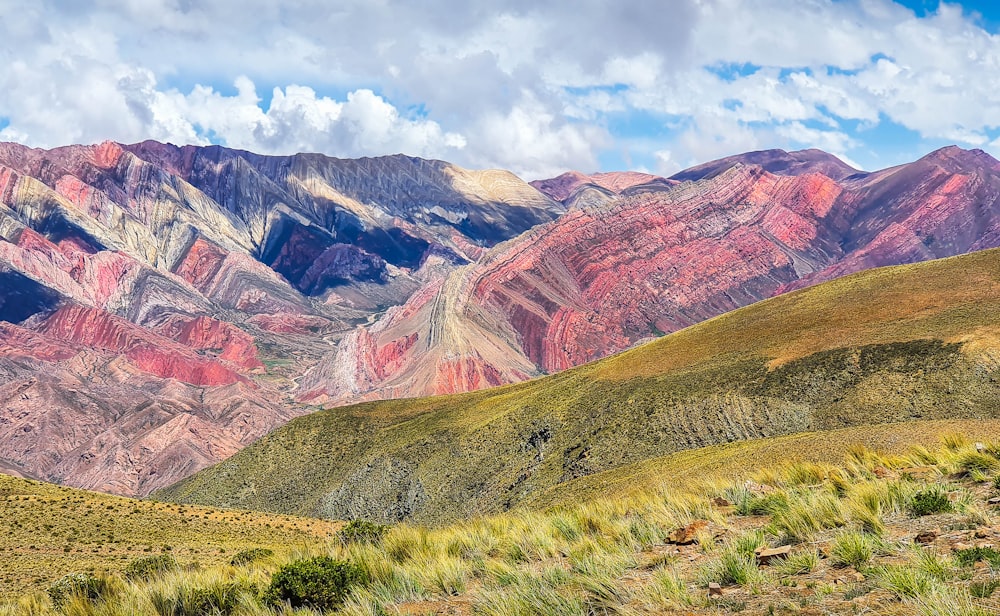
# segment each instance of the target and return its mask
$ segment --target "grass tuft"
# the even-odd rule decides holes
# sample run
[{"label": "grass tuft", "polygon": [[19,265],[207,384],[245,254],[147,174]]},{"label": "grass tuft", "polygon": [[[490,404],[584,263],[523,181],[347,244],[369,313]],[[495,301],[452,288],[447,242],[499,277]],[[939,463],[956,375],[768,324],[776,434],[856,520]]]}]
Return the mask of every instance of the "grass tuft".
[{"label": "grass tuft", "polygon": [[870,561],[876,552],[879,543],[871,534],[853,531],[847,531],[837,536],[831,546],[830,551],[830,556],[834,565],[844,567],[849,566],[860,569]]}]

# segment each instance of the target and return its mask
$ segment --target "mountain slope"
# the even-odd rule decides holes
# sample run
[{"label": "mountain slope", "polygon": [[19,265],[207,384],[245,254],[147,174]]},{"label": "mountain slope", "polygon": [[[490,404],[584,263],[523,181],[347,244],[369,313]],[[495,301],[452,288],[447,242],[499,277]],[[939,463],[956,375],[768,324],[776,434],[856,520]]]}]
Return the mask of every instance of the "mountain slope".
[{"label": "mountain slope", "polygon": [[228,460],[156,494],[170,500],[347,518],[364,517],[441,521],[514,506],[562,482],[681,450],[731,441],[876,423],[924,419],[1000,417],[1000,249],[947,259],[865,272],[764,301],[680,331],[616,356],[527,383],[462,395],[371,403],[319,412],[294,420]]},{"label": "mountain slope", "polygon": [[[740,159],[719,162],[717,173],[681,184],[648,182],[624,188],[618,195],[583,176],[568,179],[581,183],[566,201],[577,203],[565,215],[493,248],[476,262],[460,268],[346,340],[302,380],[301,396],[319,403],[453,392],[516,381],[572,367],[628,348],[643,341],[774,295],[871,267],[917,262],[1000,245],[1000,164],[983,152],[946,148],[910,164],[871,174],[835,174],[840,181],[816,172],[829,167],[831,157],[812,151],[774,156],[799,166],[778,166],[779,175]],[[560,196],[562,181],[536,184]],[[760,160],[753,152],[745,160]]]},{"label": "mountain slope", "polygon": [[505,171],[467,171],[446,163],[398,156],[354,161],[315,155],[268,157],[222,148],[177,147],[150,142],[126,146],[113,143],[42,150],[0,143],[0,375],[0,466],[49,480],[124,494],[145,494],[223,458],[306,409],[294,399],[298,377],[333,349],[339,338],[387,307],[402,303],[430,279],[474,259],[493,244],[560,215],[563,207]]}]

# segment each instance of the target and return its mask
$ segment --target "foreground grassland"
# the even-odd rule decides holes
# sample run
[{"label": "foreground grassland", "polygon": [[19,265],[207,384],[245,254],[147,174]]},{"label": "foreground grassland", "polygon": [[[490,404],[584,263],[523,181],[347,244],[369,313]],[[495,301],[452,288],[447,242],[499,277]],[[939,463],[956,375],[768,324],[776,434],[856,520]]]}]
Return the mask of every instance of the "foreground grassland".
[{"label": "foreground grassland", "polygon": [[582,503],[603,498],[622,497],[657,489],[666,484],[672,489],[683,489],[692,485],[698,486],[705,474],[716,477],[746,477],[758,469],[802,462],[841,464],[846,451],[853,448],[870,449],[886,454],[902,454],[915,446],[937,447],[943,434],[963,434],[976,441],[1000,441],[1000,420],[953,420],[915,421],[864,426],[817,432],[808,432],[772,438],[729,443],[674,453],[559,484],[526,500],[522,506],[540,509],[566,504]]},{"label": "foreground grassland", "polygon": [[[274,572],[289,561],[323,555],[350,563],[361,575],[348,589],[339,613],[354,615],[398,614],[565,615],[614,614],[904,614],[984,616],[1000,608],[996,571],[1000,566],[1000,518],[992,502],[1000,493],[1000,443],[976,444],[962,436],[949,435],[933,450],[919,445],[901,454],[883,454],[855,446],[839,464],[801,462],[757,471],[748,478],[706,473],[682,490],[670,487],[648,488],[624,498],[606,499],[543,511],[524,511],[474,519],[438,529],[400,525],[373,541],[314,542],[240,567],[224,565],[178,570],[147,581],[107,580],[101,597],[65,600],[61,613],[81,616],[230,614],[234,615],[315,614],[307,608],[269,607],[260,599]],[[39,593],[0,609],[0,614],[58,614],[46,595]],[[788,545],[788,553],[759,563],[757,550]]]},{"label": "foreground grassland", "polygon": [[190,565],[209,566],[228,561],[236,551],[256,546],[285,549],[289,545],[312,543],[333,533],[337,525],[326,521],[248,512],[139,501],[0,475],[0,598],[20,595],[29,590],[47,587],[54,579],[71,572],[120,573],[132,558],[169,552]]},{"label": "foreground grassland", "polygon": [[1000,249],[924,263],[867,271],[759,303],[710,320],[608,359],[527,383],[456,396],[378,402],[322,411],[294,420],[229,459],[157,494],[158,499],[342,519],[359,517],[438,523],[504,510],[531,501],[557,486],[588,475],[636,465],[665,454],[723,443],[858,426],[935,419],[1000,419]]}]

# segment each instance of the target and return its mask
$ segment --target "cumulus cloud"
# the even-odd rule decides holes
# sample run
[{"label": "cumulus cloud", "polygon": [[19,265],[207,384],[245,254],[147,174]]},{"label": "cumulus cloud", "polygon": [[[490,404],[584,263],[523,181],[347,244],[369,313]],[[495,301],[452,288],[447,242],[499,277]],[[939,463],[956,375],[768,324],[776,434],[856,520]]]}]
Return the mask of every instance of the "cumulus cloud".
[{"label": "cumulus cloud", "polygon": [[217,143],[268,153],[318,151],[341,157],[397,153],[442,158],[473,167],[504,167],[534,179],[573,168],[589,171],[618,162],[666,173],[710,158],[761,147],[820,147],[849,161],[879,150],[871,129],[890,121],[923,137],[1000,150],[996,109],[1000,103],[1000,40],[952,3],[922,18],[890,0],[678,0],[667,5],[658,0],[538,3],[525,0],[456,3],[449,0],[403,1],[239,0],[98,0],[94,2],[0,0],[0,62],[0,138],[41,146],[108,140],[135,141],[149,138],[184,143]]}]

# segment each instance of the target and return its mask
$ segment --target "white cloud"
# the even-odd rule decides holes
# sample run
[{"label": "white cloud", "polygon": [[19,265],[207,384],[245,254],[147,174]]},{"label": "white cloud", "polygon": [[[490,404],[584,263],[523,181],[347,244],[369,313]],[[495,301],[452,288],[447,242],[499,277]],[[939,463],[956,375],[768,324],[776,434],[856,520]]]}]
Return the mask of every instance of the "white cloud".
[{"label": "white cloud", "polygon": [[[320,151],[340,157],[400,153],[449,159],[468,166],[503,166],[534,178],[568,169],[596,170],[605,150],[618,150],[622,159],[662,170],[761,147],[821,147],[843,157],[879,150],[867,129],[889,119],[928,138],[999,148],[1000,38],[983,30],[956,5],[947,4],[923,19],[889,0],[676,0],[667,11],[659,0],[536,3],[523,0],[406,3],[401,1],[243,0],[99,0],[94,3],[0,0],[0,63],[0,117],[9,121],[0,138],[47,146],[112,139],[134,141],[148,138],[194,143],[214,141],[263,152]],[[643,123],[660,122],[661,140],[637,135]],[[272,93],[265,105],[259,92]]]},{"label": "white cloud", "polygon": [[672,151],[668,150],[657,150],[652,153],[656,163],[655,168],[656,173],[664,177],[668,177],[682,170],[683,166],[673,159]]},{"label": "white cloud", "polygon": [[605,130],[591,125],[562,122],[539,101],[526,94],[507,114],[495,113],[487,115],[470,128],[474,143],[480,144],[471,161],[476,166],[496,166],[508,169],[527,177],[551,177],[569,168],[598,169],[596,151],[610,144],[610,137]]},{"label": "white cloud", "polygon": [[794,122],[789,124],[777,127],[776,131],[779,135],[804,148],[816,148],[824,150],[839,157],[843,161],[855,168],[860,169],[860,165],[849,158],[846,153],[857,146],[858,142],[846,134],[835,130],[822,130],[810,128],[799,122]]}]

